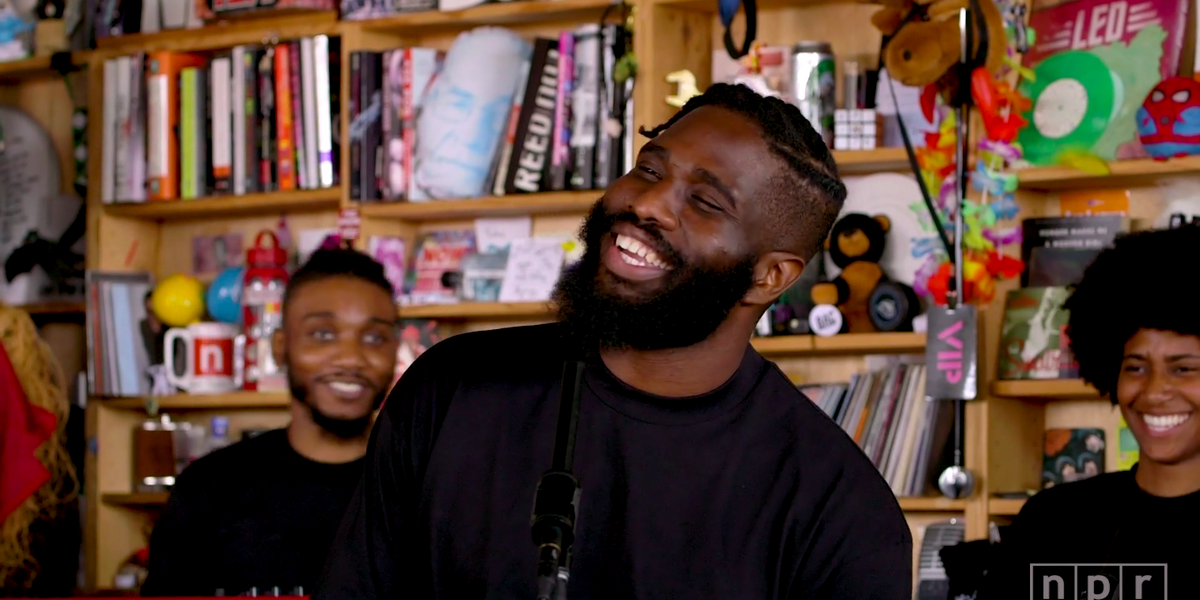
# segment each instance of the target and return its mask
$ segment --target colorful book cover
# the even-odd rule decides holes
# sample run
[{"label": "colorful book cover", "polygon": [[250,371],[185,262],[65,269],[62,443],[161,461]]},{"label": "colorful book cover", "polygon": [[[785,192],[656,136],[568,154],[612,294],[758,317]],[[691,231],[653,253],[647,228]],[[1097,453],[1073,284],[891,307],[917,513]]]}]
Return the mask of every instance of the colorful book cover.
[{"label": "colorful book cover", "polygon": [[1011,290],[1007,296],[1000,341],[1000,350],[997,368],[997,377],[1002,380],[1028,380],[1073,378],[1078,376],[1078,366],[1069,347],[1069,341],[1065,331],[1069,313],[1061,307],[1070,293],[1065,287],[1045,287],[1041,288],[1022,288]]},{"label": "colorful book cover", "polygon": [[398,347],[397,361],[394,380],[398,381],[411,364],[430,347],[445,338],[447,334],[437,321],[421,319],[402,319],[400,325],[400,343]]},{"label": "colorful book cover", "polygon": [[405,303],[414,305],[421,304],[454,303],[459,300],[457,287],[454,283],[455,275],[461,275],[462,261],[464,257],[475,250],[475,236],[472,230],[442,230],[424,234],[415,249],[406,292]]},{"label": "colorful book cover", "polygon": [[1044,434],[1044,454],[1042,483],[1043,489],[1092,477],[1105,472],[1105,433],[1103,429],[1095,428],[1079,428],[1075,429],[1047,429]]},{"label": "colorful book cover", "polygon": [[1022,92],[1032,100],[1032,110],[1024,116],[1031,122],[1018,136],[1029,162],[1040,165],[1056,164],[1064,151],[1086,152],[1104,160],[1146,157],[1136,133],[1136,111],[1160,79],[1178,74],[1188,21],[1190,0],[1149,0],[1134,2],[1103,0],[1076,0],[1035,10],[1030,17],[1030,27],[1037,32],[1036,40],[1022,60],[1036,76],[1021,83]]},{"label": "colorful book cover", "polygon": [[1118,452],[1118,470],[1123,471],[1130,470],[1139,461],[1140,455],[1140,447],[1138,443],[1123,416],[1121,416],[1118,428],[1118,439],[1119,443]]}]

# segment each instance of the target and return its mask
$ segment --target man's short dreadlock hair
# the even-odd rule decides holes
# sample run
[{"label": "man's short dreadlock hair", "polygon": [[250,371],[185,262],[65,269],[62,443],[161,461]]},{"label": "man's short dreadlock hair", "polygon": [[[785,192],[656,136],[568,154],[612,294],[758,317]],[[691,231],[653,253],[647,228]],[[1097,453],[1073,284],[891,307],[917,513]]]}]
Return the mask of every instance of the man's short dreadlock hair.
[{"label": "man's short dreadlock hair", "polygon": [[1136,232],[1118,238],[1112,247],[1101,252],[1087,269],[1063,307],[1069,311],[1067,331],[1072,352],[1079,365],[1080,377],[1116,402],[1116,388],[1127,341],[1141,329],[1159,330],[1200,337],[1200,314],[1196,310],[1194,281],[1180,269],[1180,262],[1200,255],[1200,227],[1186,226],[1176,229]]},{"label": "man's short dreadlock hair", "polygon": [[383,266],[373,258],[353,248],[339,247],[335,248],[322,248],[313,252],[306,262],[293,273],[285,290],[284,301],[285,309],[291,297],[303,286],[336,277],[352,277],[376,286],[390,297],[394,297],[394,287],[387,278]]},{"label": "man's short dreadlock hair", "polygon": [[731,110],[756,122],[768,147],[790,167],[790,171],[782,174],[774,183],[776,192],[772,198],[767,198],[769,221],[775,225],[771,241],[777,248],[794,252],[807,260],[819,251],[844,203],[847,193],[830,150],[824,140],[795,106],[775,97],[764,97],[743,84],[712,84],[703,94],[692,98],[668,121],[651,130],[641,129],[640,133],[649,138],[656,137],[686,115],[700,107],[715,106]]}]

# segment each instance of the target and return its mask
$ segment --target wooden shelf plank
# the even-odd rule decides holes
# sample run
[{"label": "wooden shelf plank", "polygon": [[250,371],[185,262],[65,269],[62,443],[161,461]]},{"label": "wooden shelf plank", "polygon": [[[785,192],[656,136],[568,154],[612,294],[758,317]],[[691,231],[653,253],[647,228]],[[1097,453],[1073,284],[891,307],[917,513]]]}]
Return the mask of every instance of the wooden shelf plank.
[{"label": "wooden shelf plank", "polygon": [[[757,7],[760,10],[780,8],[793,8],[835,4],[858,4],[865,3],[865,0],[758,0]],[[650,4],[697,11],[702,12],[717,13],[718,6],[709,0],[648,0]]]},{"label": "wooden shelf plank", "polygon": [[112,506],[116,506],[135,509],[158,508],[164,507],[170,495],[165,492],[160,493],[134,493],[126,494],[110,493],[102,494],[101,501],[105,504]]},{"label": "wooden shelf plank", "polygon": [[515,1],[487,4],[454,11],[421,11],[398,14],[376,19],[349,22],[361,27],[365,31],[372,31],[394,33],[428,33],[433,30],[466,29],[482,25],[502,25],[518,23],[531,23],[555,20],[569,20],[598,19],[606,8],[612,4],[612,0],[520,0]]},{"label": "wooden shelf plank", "polygon": [[34,316],[51,315],[66,315],[83,314],[85,311],[85,302],[70,302],[52,301],[50,302],[41,302],[23,305],[17,305],[16,308],[19,308]]},{"label": "wooden shelf plank", "polygon": [[1028,168],[1016,171],[1020,188],[1034,190],[1055,190],[1071,188],[1097,186],[1112,187],[1129,187],[1153,185],[1160,178],[1173,176],[1190,175],[1200,173],[1200,155],[1163,161],[1144,159],[1114,161],[1109,163],[1111,173],[1107,175],[1098,175],[1069,167],[1059,166]]},{"label": "wooden shelf plank", "polygon": [[147,34],[133,34],[104,38],[97,41],[98,50],[107,56],[162,50],[187,52],[204,51],[228,48],[242,44],[260,44],[273,38],[290,39],[319,35],[335,35],[340,32],[341,24],[335,11],[280,11],[284,14],[221,20],[197,29],[173,30]]},{"label": "wooden shelf plank", "polygon": [[1034,399],[1099,399],[1100,395],[1096,389],[1078,379],[1052,379],[1050,380],[1002,380],[994,381],[991,387],[992,395],[999,397]]},{"label": "wooden shelf plank", "polygon": [[336,210],[339,206],[341,190],[335,187],[326,189],[265,193],[236,196],[211,197],[192,200],[152,201],[133,203],[116,203],[103,205],[108,215],[143,219],[168,220],[211,219],[260,215],[270,215],[282,212],[294,213]]},{"label": "wooden shelf plank", "polygon": [[1023,498],[990,498],[988,501],[988,511],[990,515],[997,516],[1016,516],[1024,505],[1027,499]]},{"label": "wooden shelf plank", "polygon": [[460,303],[405,306],[399,308],[400,317],[406,319],[434,319],[450,321],[492,319],[551,319],[553,314],[548,303],[485,303],[461,302]]},{"label": "wooden shelf plank", "polygon": [[360,211],[364,217],[397,219],[411,221],[463,220],[485,217],[585,213],[599,200],[603,192],[598,191],[558,192],[531,194],[519,194],[503,196],[453,200],[437,200],[421,202],[393,202],[360,204]]},{"label": "wooden shelf plank", "polygon": [[[222,394],[184,394],[168,396],[161,396],[156,399],[160,411],[239,409],[264,409],[285,408],[290,405],[290,396],[285,393],[247,392],[242,391]],[[131,410],[142,410],[145,406],[145,399],[140,398],[103,398],[98,400],[104,407]]]},{"label": "wooden shelf plank", "polygon": [[966,499],[952,499],[941,496],[934,496],[932,497],[899,497],[898,500],[902,509],[906,512],[957,512],[965,510],[967,503]]},{"label": "wooden shelf plank", "polygon": [[834,157],[841,175],[864,174],[876,172],[890,172],[894,171],[911,172],[905,148],[880,148],[871,150],[851,151],[834,151]]},{"label": "wooden shelf plank", "polygon": [[827,337],[814,337],[814,351],[821,353],[863,353],[873,351],[896,354],[913,353],[923,353],[926,345],[926,337],[924,333],[901,332],[892,332],[888,333],[874,333],[846,334]]},{"label": "wooden shelf plank", "polygon": [[829,337],[805,335],[758,337],[752,338],[751,343],[759,353],[765,356],[784,355],[788,356],[803,355],[856,354],[878,353],[883,354],[920,353],[924,351],[925,343],[925,334],[905,333],[872,333],[868,334],[846,334]]}]

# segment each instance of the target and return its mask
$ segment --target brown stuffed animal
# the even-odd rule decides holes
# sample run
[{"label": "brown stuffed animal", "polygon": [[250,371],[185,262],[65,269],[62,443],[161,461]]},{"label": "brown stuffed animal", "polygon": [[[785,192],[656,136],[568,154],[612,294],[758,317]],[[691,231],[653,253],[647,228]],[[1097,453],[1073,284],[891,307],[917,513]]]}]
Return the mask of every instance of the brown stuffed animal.
[{"label": "brown stuffed animal", "polygon": [[[958,87],[958,72],[952,68],[960,59],[960,36],[958,20],[959,11],[969,6],[968,0],[918,0],[915,4],[910,0],[881,0],[883,7],[872,16],[872,24],[886,36],[896,35],[887,44],[881,60],[893,80],[910,87],[924,87],[933,83],[944,99],[949,99]],[[985,23],[989,41],[984,67],[993,74],[1001,68],[1006,54],[1007,39],[1003,19],[993,0],[979,0],[980,9]],[[905,25],[905,19],[915,7],[924,14],[925,19],[916,18]]]},{"label": "brown stuffed animal", "polygon": [[834,226],[830,237],[826,242],[826,247],[833,261],[842,271],[832,282],[815,284],[811,290],[811,297],[814,303],[837,305],[846,323],[843,331],[851,333],[877,332],[870,315],[869,301],[878,284],[886,278],[878,262],[882,258],[887,233],[890,228],[890,219],[885,215],[869,216],[857,213],[844,215]]}]

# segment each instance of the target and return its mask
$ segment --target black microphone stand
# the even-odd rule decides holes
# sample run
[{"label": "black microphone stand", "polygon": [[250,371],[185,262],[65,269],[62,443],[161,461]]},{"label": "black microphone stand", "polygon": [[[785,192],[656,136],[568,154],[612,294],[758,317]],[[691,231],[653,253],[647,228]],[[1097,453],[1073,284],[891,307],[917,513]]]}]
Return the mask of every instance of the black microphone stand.
[{"label": "black microphone stand", "polygon": [[537,486],[532,519],[532,538],[537,547],[537,600],[566,600],[566,594],[580,487],[578,480],[571,472],[573,463],[575,439],[581,395],[584,362],[569,360],[564,365],[560,406],[551,468],[542,475]]}]

